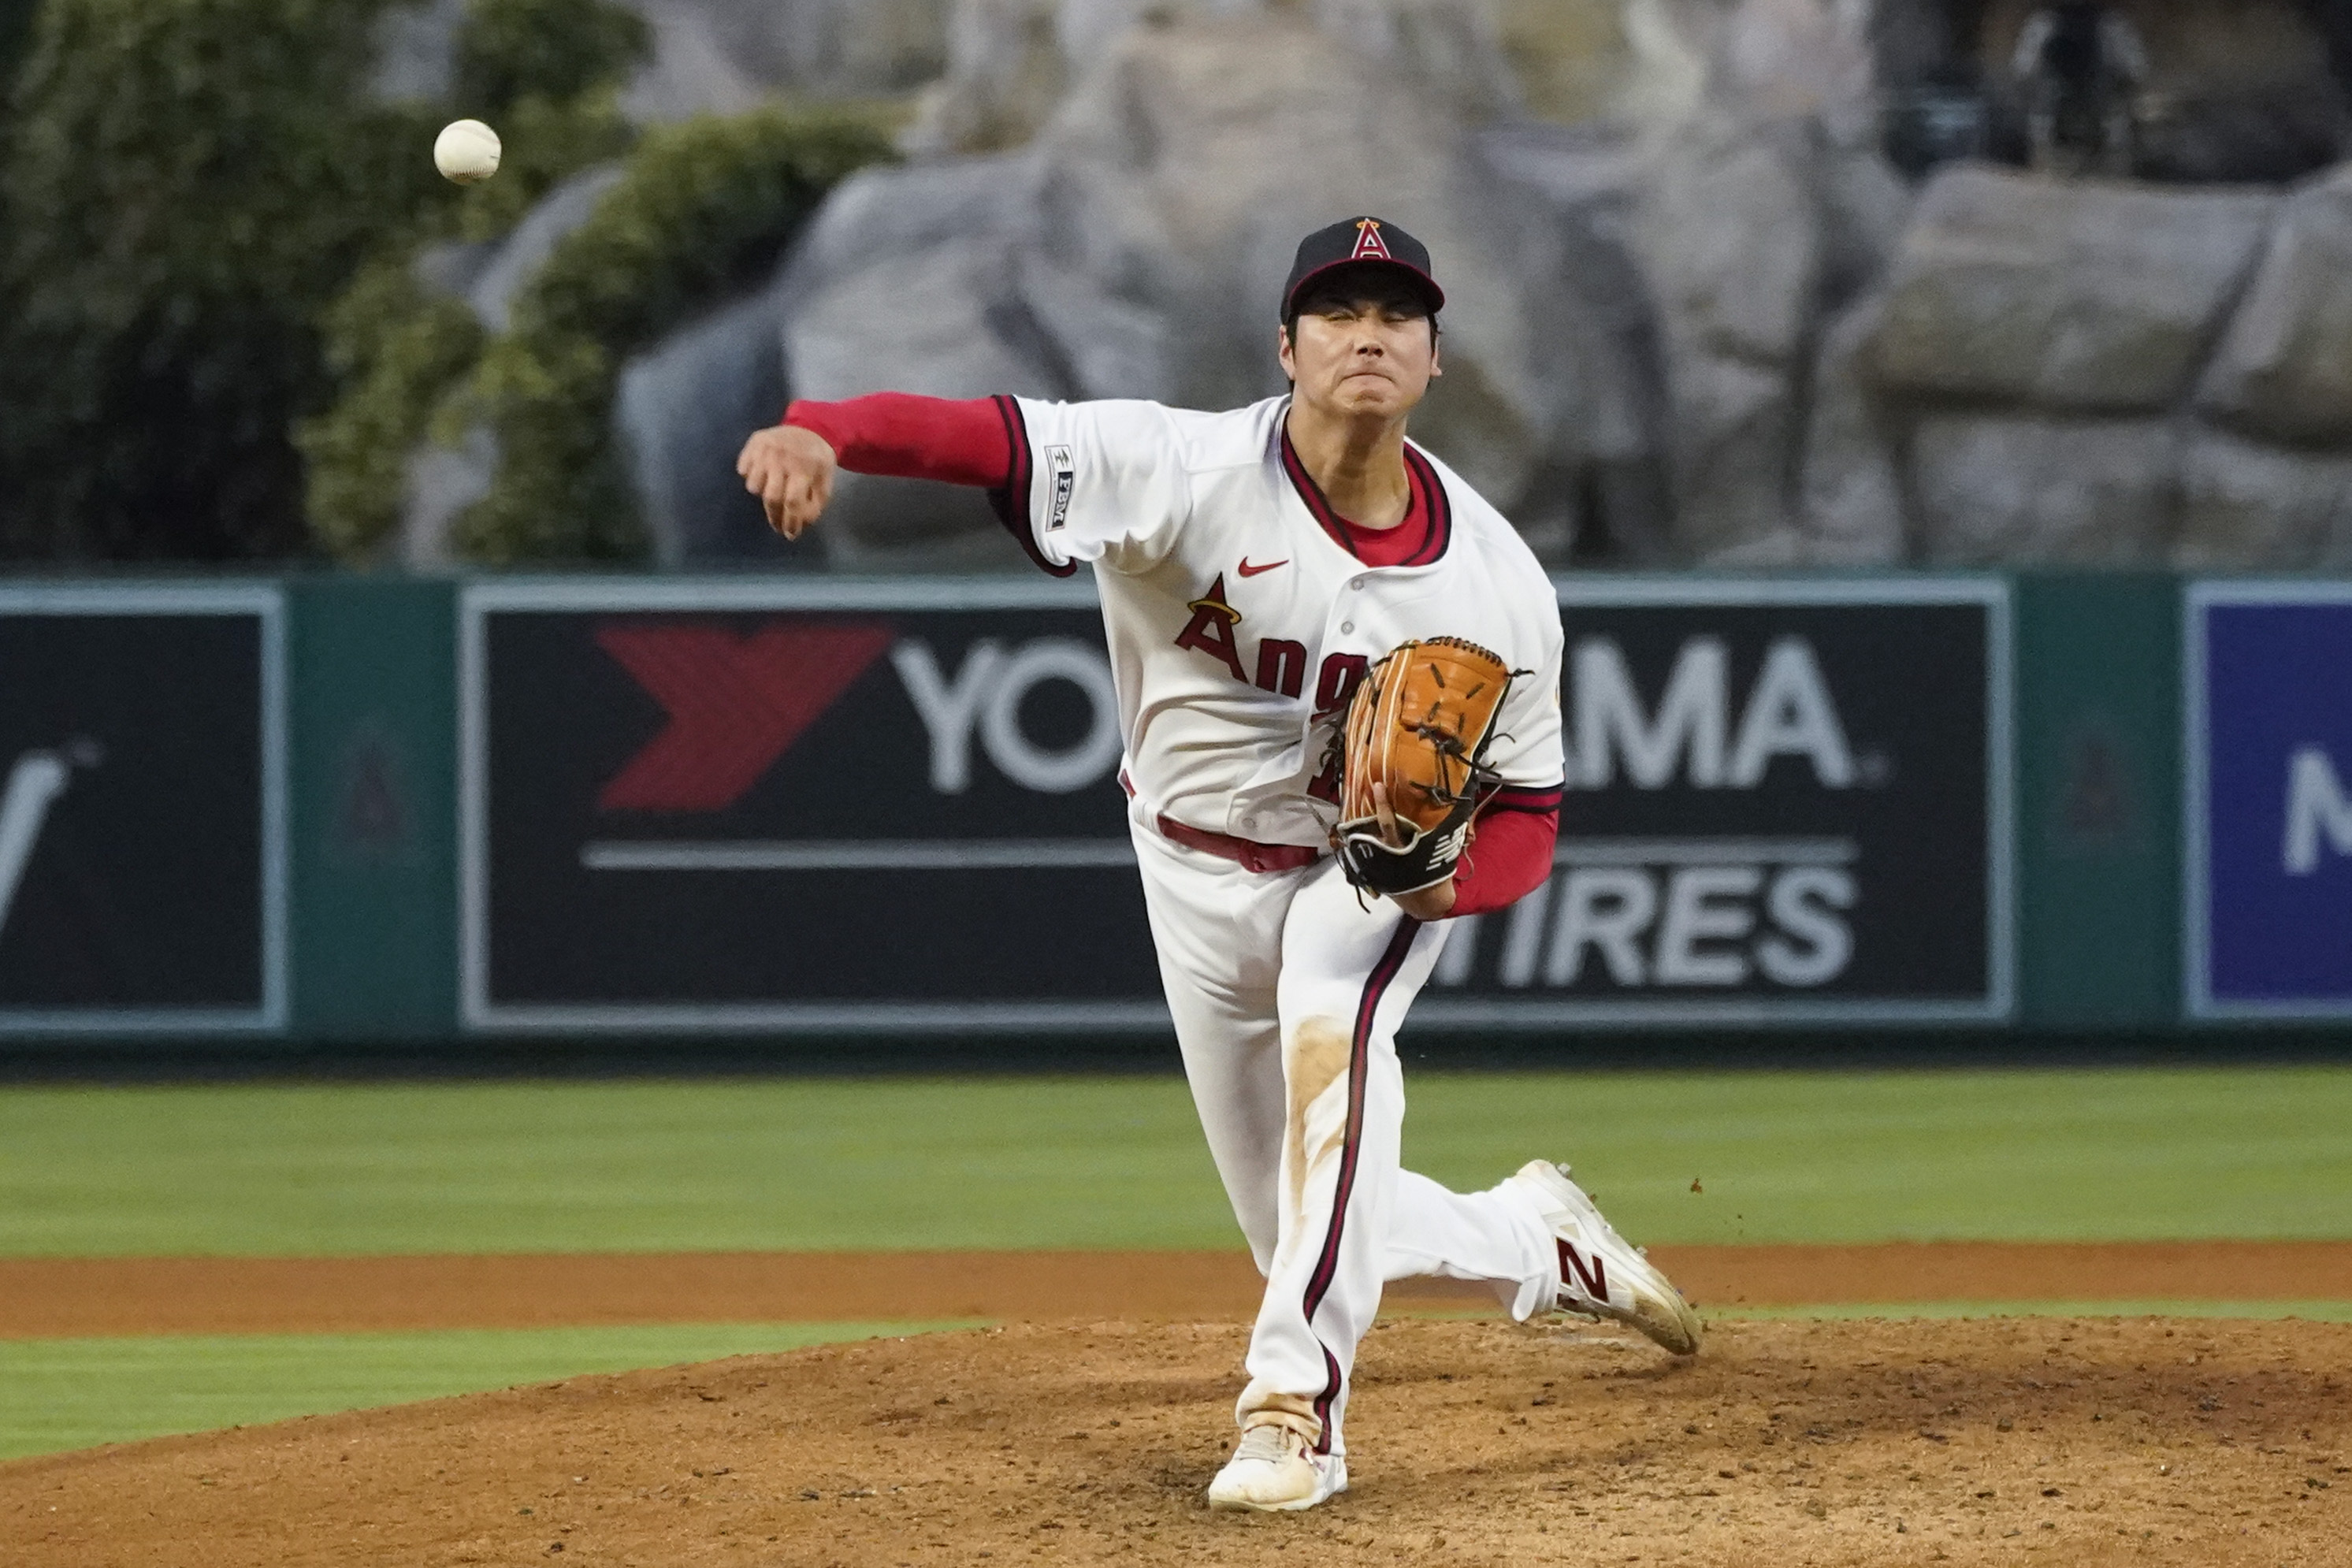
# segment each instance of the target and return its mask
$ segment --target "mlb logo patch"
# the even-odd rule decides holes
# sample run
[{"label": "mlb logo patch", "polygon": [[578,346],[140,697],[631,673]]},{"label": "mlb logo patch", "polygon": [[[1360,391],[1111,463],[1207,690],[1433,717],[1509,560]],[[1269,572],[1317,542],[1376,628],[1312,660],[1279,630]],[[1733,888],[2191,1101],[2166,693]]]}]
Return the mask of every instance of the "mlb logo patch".
[{"label": "mlb logo patch", "polygon": [[1053,479],[1053,489],[1047,531],[1056,531],[1066,527],[1075,489],[1075,467],[1073,450],[1065,445],[1046,447],[1045,456]]}]

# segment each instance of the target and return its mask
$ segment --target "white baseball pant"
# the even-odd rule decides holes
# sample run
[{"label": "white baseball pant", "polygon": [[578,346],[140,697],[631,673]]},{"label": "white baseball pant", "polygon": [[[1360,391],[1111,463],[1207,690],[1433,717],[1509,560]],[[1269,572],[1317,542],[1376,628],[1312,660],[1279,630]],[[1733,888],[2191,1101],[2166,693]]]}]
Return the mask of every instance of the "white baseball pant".
[{"label": "white baseball pant", "polygon": [[1508,1189],[1461,1195],[1399,1166],[1404,1094],[1394,1035],[1437,960],[1448,926],[1408,921],[1389,900],[1360,900],[1330,858],[1297,871],[1257,872],[1163,837],[1139,803],[1129,814],[1162,979],[1193,1096],[1222,1181],[1267,1286],[1245,1363],[1251,1379],[1236,1406],[1243,1426],[1273,1420],[1297,1427],[1323,1451],[1345,1453],[1340,1435],[1356,1345],[1373,1322],[1385,1280],[1432,1275],[1489,1282],[1516,1319],[1549,1305],[1558,1289],[1557,1249],[1548,1224]]}]

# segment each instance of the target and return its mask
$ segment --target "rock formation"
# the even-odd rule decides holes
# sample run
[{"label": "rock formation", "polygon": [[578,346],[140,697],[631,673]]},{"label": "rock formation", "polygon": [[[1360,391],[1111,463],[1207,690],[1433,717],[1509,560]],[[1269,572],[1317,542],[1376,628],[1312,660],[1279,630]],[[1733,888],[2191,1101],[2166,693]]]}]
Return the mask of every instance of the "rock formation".
[{"label": "rock formation", "polygon": [[655,46],[653,58],[628,88],[622,107],[640,121],[667,121],[704,112],[737,112],[782,89],[830,97],[881,97],[908,91],[939,76],[948,57],[947,0],[625,0],[651,24]]},{"label": "rock formation", "polygon": [[[834,398],[888,386],[960,396],[1003,390],[1054,397],[1145,396],[1192,406],[1233,406],[1282,389],[1273,353],[1276,298],[1298,235],[1353,211],[1378,209],[1429,242],[1443,262],[1456,304],[1445,312],[1445,374],[1417,427],[1489,494],[1521,506],[1539,473],[1638,454],[1643,443],[1633,364],[1580,298],[1566,237],[1548,209],[1495,167],[1442,101],[1294,17],[1205,17],[1126,30],[1023,153],[870,173],[840,192],[798,261],[785,353],[795,395]],[[829,541],[846,561],[936,538],[970,509],[898,494],[867,507],[852,485]]]},{"label": "rock formation", "polygon": [[[881,98],[908,92],[940,78],[947,65],[950,0],[617,0],[644,17],[652,36],[652,54],[623,94],[622,108],[639,122],[675,121],[700,113],[737,113],[786,90],[821,97]],[[446,95],[454,79],[457,39],[469,0],[414,0],[383,13],[378,22],[374,91],[387,100],[432,99]]]},{"label": "rock formation", "polygon": [[[950,395],[1138,396],[1224,407],[1278,391],[1273,303],[1297,235],[1355,210],[1381,210],[1429,241],[1450,288],[1444,377],[1414,431],[1505,508],[1549,560],[1769,566],[2019,562],[2352,563],[2352,174],[2226,186],[2044,180],[1972,162],[1906,181],[1881,151],[1900,94],[2000,54],[2024,9],[2000,0],[632,0],[655,24],[659,53],[628,100],[646,117],[729,107],[765,90],[881,93],[913,88],[906,163],[845,182],[772,282],[643,353],[625,370],[616,417],[665,563],[778,562],[722,459],[784,395],[835,398],[887,387]],[[1014,568],[977,497],[934,487],[848,479],[823,538],[836,565]],[[2230,58],[2284,52],[2273,78],[2334,81],[2307,23],[2295,21]],[[494,279],[528,263],[523,233],[457,282],[495,325]],[[2187,101],[2221,102],[2215,70],[2166,59]],[[408,37],[398,58],[413,77],[429,53]]]},{"label": "rock formation", "polygon": [[[1958,166],[1932,179],[1885,282],[1847,331],[1854,348],[1824,366],[1815,402],[1861,410],[1862,438],[1826,440],[1808,454],[1809,490],[1885,495],[1889,474],[1902,510],[1903,558],[1935,563],[2051,562],[2108,564],[2352,565],[2352,289],[2344,285],[2352,183],[2332,174],[2284,195],[2268,190],[2048,182],[1979,166]],[[1785,558],[1835,559],[1828,508]]]}]

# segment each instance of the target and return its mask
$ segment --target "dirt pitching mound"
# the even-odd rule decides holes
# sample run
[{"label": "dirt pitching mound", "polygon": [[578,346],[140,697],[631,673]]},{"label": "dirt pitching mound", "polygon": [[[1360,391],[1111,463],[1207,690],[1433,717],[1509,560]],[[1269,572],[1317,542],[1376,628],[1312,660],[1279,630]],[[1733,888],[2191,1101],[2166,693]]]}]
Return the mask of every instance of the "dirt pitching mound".
[{"label": "dirt pitching mound", "polygon": [[1727,1323],[1688,1363],[1602,1329],[1436,1321],[1383,1321],[1365,1342],[1351,1434],[1353,1490],[1320,1510],[1287,1518],[1211,1514],[1201,1495],[1227,1443],[1244,1331],[1240,1325],[1045,1325],[859,1344],[554,1384],[0,1465],[0,1553],[13,1568],[400,1564],[940,1564],[1126,1562],[1690,1564],[2126,1563],[2342,1564],[2352,1561],[2352,1326],[2147,1320]]}]

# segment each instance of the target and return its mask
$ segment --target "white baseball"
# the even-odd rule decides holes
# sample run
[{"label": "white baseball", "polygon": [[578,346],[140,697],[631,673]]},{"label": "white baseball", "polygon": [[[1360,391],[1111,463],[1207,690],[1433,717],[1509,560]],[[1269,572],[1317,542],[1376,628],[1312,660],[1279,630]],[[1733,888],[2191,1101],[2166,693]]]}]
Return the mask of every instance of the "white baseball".
[{"label": "white baseball", "polygon": [[466,118],[448,124],[438,133],[434,145],[434,158],[437,170],[447,179],[459,184],[473,184],[488,179],[498,171],[502,149],[499,136],[486,123]]}]

